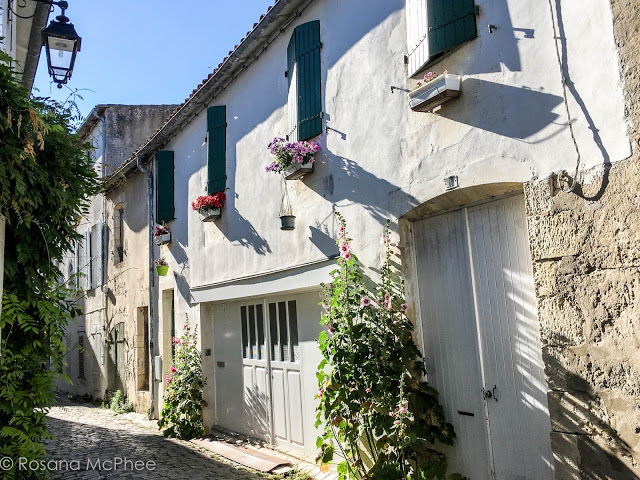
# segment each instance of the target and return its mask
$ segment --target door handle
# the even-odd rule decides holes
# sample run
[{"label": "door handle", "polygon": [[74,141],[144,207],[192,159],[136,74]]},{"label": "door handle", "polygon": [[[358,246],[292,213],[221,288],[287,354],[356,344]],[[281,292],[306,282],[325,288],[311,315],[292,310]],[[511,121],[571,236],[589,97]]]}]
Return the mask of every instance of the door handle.
[{"label": "door handle", "polygon": [[495,384],[492,390],[493,397],[496,402],[498,401],[497,392],[496,393],[497,388],[497,384],[496,386]]}]

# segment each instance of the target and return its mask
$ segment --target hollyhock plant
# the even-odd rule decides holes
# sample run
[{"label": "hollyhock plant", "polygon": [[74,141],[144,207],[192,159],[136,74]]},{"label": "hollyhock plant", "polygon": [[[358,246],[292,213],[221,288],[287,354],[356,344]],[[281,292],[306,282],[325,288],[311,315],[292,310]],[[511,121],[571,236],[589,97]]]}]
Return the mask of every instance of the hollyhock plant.
[{"label": "hollyhock plant", "polygon": [[226,202],[226,195],[224,191],[220,191],[215,194],[200,196],[192,203],[192,209],[196,211],[201,214],[205,214],[206,212],[210,210],[224,207],[224,203]]},{"label": "hollyhock plant", "polygon": [[275,160],[264,169],[268,172],[272,172],[279,173],[283,172],[286,168],[295,163],[301,164],[308,163],[313,163],[315,160],[314,155],[321,150],[318,143],[314,142],[303,141],[289,142],[282,138],[276,137],[267,147]]},{"label": "hollyhock plant", "polygon": [[338,448],[342,462],[336,467],[339,479],[367,479],[372,480],[446,478],[447,456],[435,442],[451,445],[455,437],[452,424],[447,423],[435,389],[424,381],[424,359],[413,339],[413,323],[407,319],[403,285],[398,272],[392,269],[392,245],[388,222],[381,242],[386,252],[378,283],[373,289],[367,284],[341,215],[335,213],[340,225],[337,242],[340,250],[338,266],[331,274],[331,282],[323,285],[324,293],[322,323],[329,331],[321,331],[318,340],[323,359],[316,372],[318,380],[318,420],[316,425],[321,429],[317,444],[321,450],[318,459],[322,469],[333,460],[334,453]]},{"label": "hollyhock plant", "polygon": [[205,382],[202,373],[201,354],[197,347],[197,332],[192,333],[189,328],[189,323],[187,317],[182,337],[173,341],[176,347],[174,359],[169,373],[166,377],[166,387],[163,397],[163,403],[158,424],[163,430],[163,436],[185,439],[190,439],[202,434],[204,430],[202,421],[203,395],[203,389]]}]

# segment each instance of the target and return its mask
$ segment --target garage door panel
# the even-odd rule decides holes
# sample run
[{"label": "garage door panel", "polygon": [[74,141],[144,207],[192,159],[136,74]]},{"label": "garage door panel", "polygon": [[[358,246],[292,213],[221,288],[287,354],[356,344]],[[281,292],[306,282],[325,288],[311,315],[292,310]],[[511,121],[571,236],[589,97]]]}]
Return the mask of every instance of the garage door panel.
[{"label": "garage door panel", "polygon": [[304,442],[303,420],[302,397],[301,372],[294,370],[289,370],[287,373],[288,380],[287,384],[288,388],[288,393],[290,417],[290,438],[292,442],[302,446]]},{"label": "garage door panel", "polygon": [[273,368],[272,373],[272,388],[273,400],[274,422],[274,434],[277,439],[283,440],[287,440],[287,423],[286,421],[287,405],[285,393],[285,387],[284,370]]}]

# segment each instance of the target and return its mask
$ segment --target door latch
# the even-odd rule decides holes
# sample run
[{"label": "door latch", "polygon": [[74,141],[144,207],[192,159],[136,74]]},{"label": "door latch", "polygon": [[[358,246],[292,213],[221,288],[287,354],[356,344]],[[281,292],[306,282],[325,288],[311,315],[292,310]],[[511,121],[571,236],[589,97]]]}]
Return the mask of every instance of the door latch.
[{"label": "door latch", "polygon": [[484,399],[487,400],[493,398],[497,403],[498,399],[496,394],[497,386],[498,385],[494,385],[493,389],[489,390],[489,389],[482,388],[482,394]]}]

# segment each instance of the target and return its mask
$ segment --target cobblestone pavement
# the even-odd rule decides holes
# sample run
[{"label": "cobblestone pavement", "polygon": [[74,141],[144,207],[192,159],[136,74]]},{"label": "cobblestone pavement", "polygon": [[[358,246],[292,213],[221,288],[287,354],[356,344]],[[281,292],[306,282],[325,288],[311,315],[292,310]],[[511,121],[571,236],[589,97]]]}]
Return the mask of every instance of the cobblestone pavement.
[{"label": "cobblestone pavement", "polygon": [[46,442],[48,459],[55,461],[55,479],[76,480],[165,479],[210,480],[256,480],[265,478],[203,450],[187,442],[164,438],[159,432],[154,421],[149,421],[142,415],[133,413],[118,415],[109,410],[88,405],[67,404],[52,408],[49,414],[49,428],[55,439]]}]

